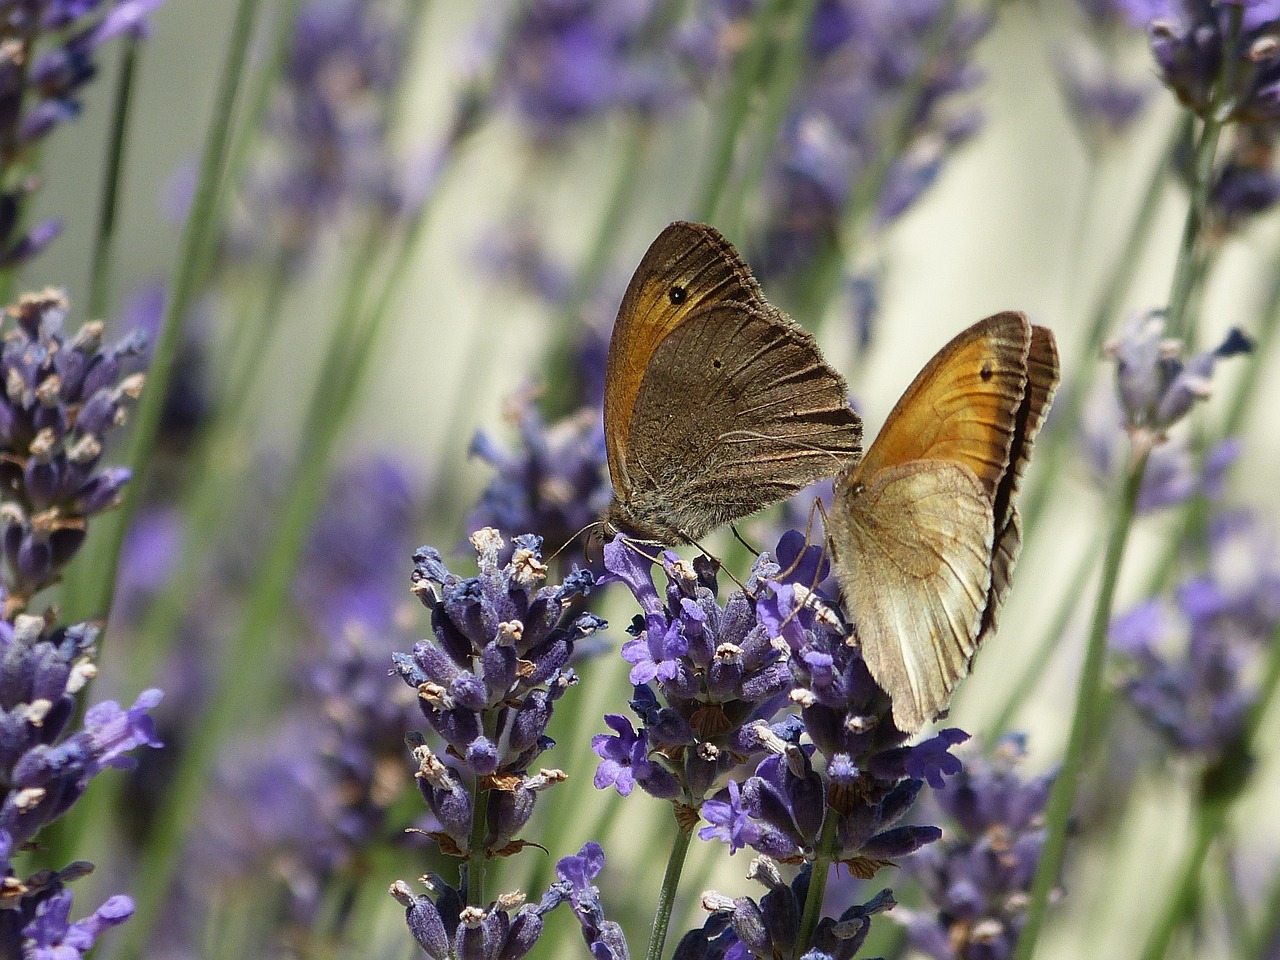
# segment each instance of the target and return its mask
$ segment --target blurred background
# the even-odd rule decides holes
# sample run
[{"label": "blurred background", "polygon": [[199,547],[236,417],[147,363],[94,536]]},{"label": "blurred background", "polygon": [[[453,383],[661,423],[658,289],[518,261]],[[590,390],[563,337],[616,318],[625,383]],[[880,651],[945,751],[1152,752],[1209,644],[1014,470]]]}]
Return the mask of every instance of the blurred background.
[{"label": "blurred background", "polygon": [[[128,785],[106,786],[78,834],[99,871],[76,888],[88,902],[137,883],[128,866],[159,819],[183,752],[202,736],[187,717],[214,701],[228,720],[183,813],[177,885],[146,943],[149,956],[416,956],[387,884],[444,868],[426,842],[384,842],[423,817],[402,735],[421,726],[402,682],[377,673],[430,628],[408,589],[413,548],[433,543],[456,572],[471,569],[466,536],[481,523],[539,522],[550,554],[609,499],[599,457],[598,388],[610,326],[626,282],[650,241],[672,219],[708,219],[752,262],[767,296],[815,334],[847,382],[870,439],[911,376],[957,331],[996,310],[1018,309],[1055,331],[1063,357],[1064,389],[1027,485],[1039,502],[1002,623],[957,694],[949,722],[973,734],[977,751],[1011,729],[1026,733],[1025,777],[1056,769],[1067,738],[1106,518],[1125,456],[1099,339],[1119,336],[1128,317],[1165,306],[1189,203],[1175,148],[1187,114],[1163,84],[1134,4],[1036,0],[981,2],[820,0],[816,3],[284,0],[260,5],[231,138],[240,173],[222,198],[220,232],[187,310],[158,445],[128,532],[95,695],[130,700],[148,685],[167,690],[157,714],[167,749],[149,754]],[[1134,957],[1182,860],[1204,758],[1170,750],[1117,698],[1091,746],[1062,890],[1040,956]],[[163,290],[175,271],[236,4],[169,0],[153,13],[138,55],[106,319],[110,338],[140,319],[157,329]],[[582,669],[581,704],[556,719],[554,760],[572,780],[544,798],[533,837],[548,847],[504,862],[497,890],[524,886],[594,836],[611,858],[601,889],[638,955],[663,865],[652,853],[666,805],[637,793],[620,804],[585,789],[595,762],[588,740],[629,691],[616,651],[635,605],[611,591],[598,610],[613,626]],[[30,220],[63,219],[63,235],[20,269],[19,289],[65,288],[73,327],[86,320],[103,165],[120,65],[117,46],[104,46],[80,115],[43,146]],[[1264,924],[1277,858],[1275,757],[1261,754],[1206,871],[1193,943],[1196,956],[1251,956],[1231,930]],[[1257,531],[1275,525],[1280,392],[1262,351],[1222,366],[1192,443],[1193,462],[1168,467],[1204,500],[1200,461],[1248,367],[1256,378],[1236,432],[1244,441],[1213,503],[1249,507]],[[1197,350],[1264,325],[1280,249],[1277,220],[1263,207],[1213,222],[1195,296]],[[384,753],[352,762],[369,803],[329,841],[297,817],[330,788],[284,761],[376,725]],[[1119,614],[1205,565],[1177,508],[1138,519],[1115,603]],[[702,923],[701,889],[746,892],[746,858],[696,840],[673,931]],[[534,440],[568,491],[519,500]],[[805,512],[773,510],[741,525],[762,550]],[[299,934],[322,917],[358,915],[361,924],[322,944]],[[540,956],[580,950],[570,916],[556,918]],[[249,651],[259,680],[229,699],[216,695]],[[742,80],[763,16],[774,16],[754,79]],[[750,560],[724,535],[710,544],[743,577]],[[349,684],[358,674],[364,714],[339,717]],[[1109,689],[1124,690],[1131,664],[1109,664]],[[1253,554],[1234,558],[1237,580],[1261,569]],[[732,148],[722,177],[712,158],[727,135]],[[295,564],[273,599],[261,585]],[[862,887],[910,885],[908,871]],[[380,842],[352,855],[360,829]],[[578,544],[557,562],[584,562]],[[279,57],[285,80],[265,83]]]}]

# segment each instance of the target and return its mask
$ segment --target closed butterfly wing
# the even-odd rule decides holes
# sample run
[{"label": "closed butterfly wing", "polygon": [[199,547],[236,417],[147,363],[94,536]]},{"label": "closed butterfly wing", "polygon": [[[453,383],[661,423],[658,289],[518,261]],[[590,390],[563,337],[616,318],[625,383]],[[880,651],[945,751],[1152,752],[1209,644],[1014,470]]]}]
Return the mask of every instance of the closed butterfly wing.
[{"label": "closed butterfly wing", "polygon": [[860,454],[861,422],[848,405],[844,379],[824,362],[812,337],[774,309],[733,302],[706,306],[696,311],[662,340],[648,366],[628,430],[631,441],[629,498],[616,497],[609,518],[620,527],[666,542],[696,540],[710,529],[761,509],[840,469]]},{"label": "closed butterfly wing", "polygon": [[[938,352],[904,393],[863,461],[838,478],[830,530],[837,571],[869,670],[893,700],[895,725],[912,734],[941,713],[999,612],[1020,540],[1014,497],[1020,474],[1057,382],[1057,362],[1051,334],[1016,313],[1001,313],[969,327]],[[950,509],[935,509],[949,498]]]},{"label": "closed butterfly wing", "polygon": [[610,344],[605,397],[605,434],[614,498],[603,519],[626,533],[667,542],[684,542],[780,500],[813,481],[835,473],[860,453],[861,424],[848,406],[844,379],[823,360],[813,338],[765,300],[745,263],[717,230],[701,224],[674,223],[662,232],[641,261],[623,299]]},{"label": "closed butterfly wing", "polygon": [[606,369],[605,410],[607,459],[614,490],[625,493],[630,484],[631,473],[627,453],[631,445],[629,430],[642,381],[659,343],[697,309],[705,305],[728,301],[767,306],[756,279],[733,247],[718,231],[708,225],[677,221],[667,226],[655,239],[637,267],[622,299],[611,337]]}]

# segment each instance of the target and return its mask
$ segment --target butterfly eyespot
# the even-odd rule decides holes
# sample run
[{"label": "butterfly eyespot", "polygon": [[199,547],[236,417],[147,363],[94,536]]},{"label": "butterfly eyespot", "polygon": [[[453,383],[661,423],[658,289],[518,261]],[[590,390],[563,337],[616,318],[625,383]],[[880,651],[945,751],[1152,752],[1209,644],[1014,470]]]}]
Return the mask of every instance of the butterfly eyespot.
[{"label": "butterfly eyespot", "polygon": [[671,287],[668,294],[670,302],[674,305],[682,305],[687,299],[687,292],[685,288],[677,285]]},{"label": "butterfly eyespot", "polygon": [[723,365],[722,359],[717,358],[712,359],[712,367],[717,370],[721,369]]},{"label": "butterfly eyespot", "polygon": [[980,376],[983,382],[988,382],[992,379],[993,373],[993,368],[990,361],[985,361],[980,372]]}]

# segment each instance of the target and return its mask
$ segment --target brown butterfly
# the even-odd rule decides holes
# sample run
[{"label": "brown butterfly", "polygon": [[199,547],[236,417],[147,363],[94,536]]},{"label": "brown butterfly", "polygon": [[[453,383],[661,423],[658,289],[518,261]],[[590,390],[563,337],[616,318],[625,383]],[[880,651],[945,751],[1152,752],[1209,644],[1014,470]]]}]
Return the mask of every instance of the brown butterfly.
[{"label": "brown butterfly", "polygon": [[961,332],[926,365],[896,404],[864,459],[837,477],[828,528],[835,567],[869,671],[892,700],[895,726],[912,734],[944,712],[956,683],[965,675],[982,640],[995,628],[1021,542],[1019,517],[1014,500],[1025,465],[1059,379],[1057,350],[1051,331],[1030,324],[1022,313],[1004,312],[985,319]]},{"label": "brown butterfly", "polygon": [[814,481],[833,474],[860,454],[861,422],[848,405],[845,380],[823,360],[814,338],[766,300],[747,265],[720,232],[704,224],[675,222],[661,231],[639,264],[623,297],[610,342],[604,403],[605,439],[614,497],[603,518],[607,529],[665,543],[693,542],[712,529],[784,499]]}]

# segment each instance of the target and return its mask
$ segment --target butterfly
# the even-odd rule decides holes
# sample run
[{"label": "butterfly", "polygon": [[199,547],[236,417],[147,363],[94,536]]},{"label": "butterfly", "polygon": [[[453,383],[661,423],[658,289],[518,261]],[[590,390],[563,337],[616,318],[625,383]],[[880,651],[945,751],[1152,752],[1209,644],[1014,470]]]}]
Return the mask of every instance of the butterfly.
[{"label": "butterfly", "polygon": [[827,534],[839,583],[851,614],[853,636],[874,679],[891,697],[895,726],[912,734],[944,712],[957,682],[966,675],[981,643],[995,629],[1021,543],[1020,522],[1015,500],[1020,480],[1060,377],[1054,334],[1014,311],[984,318],[956,336],[933,357],[902,395],[864,458],[837,476]]},{"label": "butterfly", "polygon": [[860,455],[861,421],[849,406],[844,378],[824,361],[814,338],[766,300],[746,263],[720,233],[706,224],[674,222],[658,234],[637,268],[622,299],[609,346],[604,403],[605,443],[614,496],[603,517],[605,529],[667,544],[694,542],[710,530],[782,500],[816,480],[829,476]]}]

